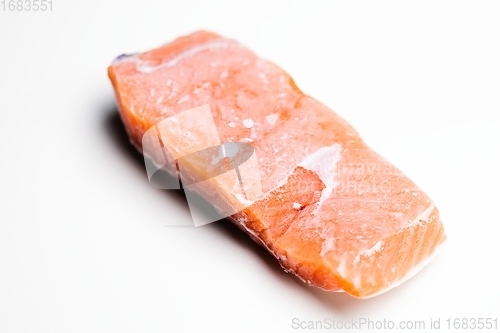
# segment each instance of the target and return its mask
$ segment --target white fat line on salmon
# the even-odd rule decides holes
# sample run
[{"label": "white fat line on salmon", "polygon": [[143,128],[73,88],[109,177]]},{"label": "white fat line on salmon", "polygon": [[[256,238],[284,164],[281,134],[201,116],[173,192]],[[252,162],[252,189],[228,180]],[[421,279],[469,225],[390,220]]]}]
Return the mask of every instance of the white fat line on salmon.
[{"label": "white fat line on salmon", "polygon": [[356,265],[358,264],[362,256],[370,257],[381,250],[382,249],[383,241],[381,240],[379,240],[371,247],[367,249],[360,251],[355,258],[353,263]]},{"label": "white fat line on salmon", "polygon": [[155,71],[161,68],[174,66],[183,59],[188,58],[202,51],[209,50],[222,49],[231,47],[240,48],[246,48],[234,40],[216,40],[214,41],[210,41],[204,44],[199,45],[189,48],[177,55],[171,59],[158,65],[152,66],[146,64],[140,63],[138,64],[137,69],[139,72],[146,73],[150,73]]},{"label": "white fat line on salmon", "polygon": [[410,221],[408,226],[414,226],[422,223],[428,221],[431,215],[435,208],[435,207],[434,203],[431,203],[431,205],[421,213],[414,219],[411,221]]},{"label": "white fat line on salmon", "polygon": [[255,201],[267,198],[272,192],[286,184],[289,178],[295,171],[296,167],[300,167],[315,172],[323,183],[325,187],[322,191],[316,210],[313,212],[314,216],[318,210],[326,199],[330,196],[334,188],[339,184],[334,181],[336,166],[341,157],[340,153],[342,149],[340,144],[336,143],[330,146],[326,146],[319,149],[314,153],[308,155],[295,167],[273,188],[268,191]]},{"label": "white fat line on salmon", "polygon": [[324,237],[323,235],[321,236],[325,239],[324,240],[322,243],[322,248],[320,254],[321,257],[324,257],[325,254],[335,248],[335,241],[334,237]]},{"label": "white fat line on salmon", "polygon": [[314,153],[307,155],[299,165],[300,166],[311,171],[315,172],[323,183],[325,187],[322,191],[318,204],[317,210],[322,205],[325,200],[329,198],[334,188],[339,184],[335,182],[336,166],[341,157],[340,152],[342,151],[340,144],[336,143],[333,145],[321,148]]},{"label": "white fat line on salmon", "polygon": [[413,277],[425,267],[433,261],[437,256],[446,242],[446,240],[435,247],[434,251],[428,256],[422,259],[419,263],[414,266],[401,278],[393,282],[386,287],[373,294],[368,296],[364,296],[365,299],[374,297],[384,293],[399,286]]}]

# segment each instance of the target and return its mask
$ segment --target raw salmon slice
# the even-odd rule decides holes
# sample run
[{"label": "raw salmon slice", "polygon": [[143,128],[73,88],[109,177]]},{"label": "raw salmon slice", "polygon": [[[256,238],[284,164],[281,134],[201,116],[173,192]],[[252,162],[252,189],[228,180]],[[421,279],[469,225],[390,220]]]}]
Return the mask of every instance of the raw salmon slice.
[{"label": "raw salmon slice", "polygon": [[[260,177],[260,191],[250,200],[234,193],[234,177],[208,179],[200,193],[217,208],[235,211],[228,218],[276,257],[287,272],[291,272],[307,283],[329,291],[344,291],[356,297],[366,298],[390,289],[408,278],[429,261],[446,238],[436,207],[426,194],[396,168],[366,145],[353,127],[327,107],[301,91],[286,72],[274,64],[259,57],[238,42],[212,33],[199,31],[147,52],[117,58],[107,70],[116,93],[120,113],[133,145],[142,151],[142,137],[150,128],[172,116],[184,115],[184,111],[199,107],[211,109],[219,141],[201,137],[195,139],[173,133],[167,125],[161,137],[165,149],[177,159],[188,153],[177,152],[187,145],[213,146],[225,142],[246,142],[253,146]],[[193,167],[186,172],[204,179],[204,169]]]}]

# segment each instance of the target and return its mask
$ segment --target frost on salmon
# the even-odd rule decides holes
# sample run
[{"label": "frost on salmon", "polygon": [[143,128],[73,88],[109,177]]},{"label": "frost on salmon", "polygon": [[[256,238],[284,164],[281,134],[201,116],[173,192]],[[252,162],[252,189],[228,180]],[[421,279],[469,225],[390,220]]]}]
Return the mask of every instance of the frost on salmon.
[{"label": "frost on salmon", "polygon": [[[228,218],[275,256],[286,271],[291,272],[307,283],[332,292],[341,290],[360,298],[369,297],[390,289],[413,274],[429,260],[446,237],[436,207],[426,194],[396,168],[366,145],[351,125],[321,103],[301,92],[289,75],[279,67],[259,57],[236,41],[201,30],[150,51],[116,59],[107,70],[115,90],[121,116],[133,144],[142,152],[142,136],[155,124],[189,109],[204,106],[211,109],[220,142],[246,142],[252,145],[258,162],[261,184],[259,195],[249,202],[232,194],[233,181],[212,181],[199,193],[216,207],[223,205],[238,212]],[[166,148],[173,157],[180,148],[175,142],[187,140],[167,129],[161,136]],[[204,170],[194,169],[192,177]],[[199,142],[204,147],[209,142]]]}]

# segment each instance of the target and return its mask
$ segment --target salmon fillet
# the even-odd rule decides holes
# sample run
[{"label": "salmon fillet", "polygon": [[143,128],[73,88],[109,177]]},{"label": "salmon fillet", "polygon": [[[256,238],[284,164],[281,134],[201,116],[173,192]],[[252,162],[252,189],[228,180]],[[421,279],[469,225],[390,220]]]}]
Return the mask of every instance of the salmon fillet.
[{"label": "salmon fillet", "polygon": [[[210,108],[220,142],[245,142],[253,146],[257,168],[250,168],[260,176],[259,190],[250,200],[234,193],[234,175],[205,180],[197,191],[217,208],[234,212],[228,218],[277,258],[285,271],[293,273],[306,283],[330,291],[342,291],[359,298],[370,297],[395,287],[416,272],[431,259],[446,238],[437,208],[427,195],[394,166],[367,146],[353,127],[330,109],[301,91],[286,72],[274,64],[259,57],[238,42],[209,32],[199,31],[147,52],[117,58],[108,69],[108,74],[114,88],[121,117],[133,145],[142,152],[143,136],[152,126],[192,108]],[[177,160],[190,152],[179,153],[179,147],[192,143],[203,148],[219,144],[202,138],[193,139],[171,132],[167,126],[161,138],[163,147]],[[207,171],[192,164],[185,172],[195,178]]]}]

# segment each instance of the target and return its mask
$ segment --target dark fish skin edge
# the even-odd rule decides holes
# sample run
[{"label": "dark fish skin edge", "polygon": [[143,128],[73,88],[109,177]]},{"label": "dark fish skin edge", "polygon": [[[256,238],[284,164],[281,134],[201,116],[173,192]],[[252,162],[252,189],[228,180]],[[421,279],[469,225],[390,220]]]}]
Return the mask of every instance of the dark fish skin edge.
[{"label": "dark fish skin edge", "polygon": [[138,54],[136,53],[133,53],[129,54],[122,54],[116,57],[114,60],[118,60],[131,56]]}]

